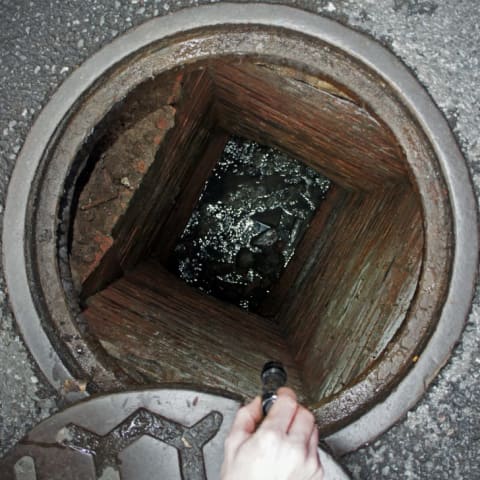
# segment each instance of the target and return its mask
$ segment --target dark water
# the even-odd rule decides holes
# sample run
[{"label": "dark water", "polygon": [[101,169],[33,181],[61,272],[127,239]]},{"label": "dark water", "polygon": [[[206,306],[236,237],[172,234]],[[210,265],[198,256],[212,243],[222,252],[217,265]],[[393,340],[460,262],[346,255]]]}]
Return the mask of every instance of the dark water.
[{"label": "dark water", "polygon": [[231,137],[227,144],[221,157],[205,186],[199,201],[174,250],[173,265],[179,277],[202,291],[250,310],[255,311],[268,294],[293,256],[296,248],[311,220],[330,187],[330,181],[302,163],[282,152],[239,137]]}]

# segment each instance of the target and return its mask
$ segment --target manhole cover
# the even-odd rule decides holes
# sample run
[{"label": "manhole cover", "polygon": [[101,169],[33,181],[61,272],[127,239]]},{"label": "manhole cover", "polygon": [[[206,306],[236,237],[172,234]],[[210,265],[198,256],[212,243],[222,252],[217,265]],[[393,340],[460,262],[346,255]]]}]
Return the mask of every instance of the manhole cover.
[{"label": "manhole cover", "polygon": [[415,403],[448,356],[461,331],[470,304],[477,262],[475,203],[466,167],[445,121],[422,88],[400,62],[375,42],[331,21],[290,8],[259,5],[215,5],[156,19],[125,35],[87,61],[61,86],[34,126],[19,157],[9,189],[4,228],[5,269],[13,311],[30,350],[51,383],[66,396],[172,382],[218,388],[243,397],[256,394],[258,370],[271,357],[282,361],[288,368],[292,386],[315,413],[322,436],[338,451],[352,450],[385,430]]},{"label": "manhole cover", "polygon": [[[150,480],[158,478],[193,480],[215,480],[220,478],[220,471],[223,458],[223,445],[239,406],[238,401],[220,396],[191,390],[165,389],[121,393],[100,397],[83,402],[60,413],[43,422],[29,433],[0,464],[2,480]],[[341,480],[349,478],[327,453],[318,451],[328,479]]]}]

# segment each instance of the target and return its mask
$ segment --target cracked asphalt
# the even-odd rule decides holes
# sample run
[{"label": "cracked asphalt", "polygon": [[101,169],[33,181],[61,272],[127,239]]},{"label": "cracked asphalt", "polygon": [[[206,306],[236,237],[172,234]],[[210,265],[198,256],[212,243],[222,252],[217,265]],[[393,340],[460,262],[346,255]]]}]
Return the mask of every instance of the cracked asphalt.
[{"label": "cracked asphalt", "polygon": [[[0,0],[0,214],[2,218],[7,186],[17,155],[36,116],[65,78],[88,57],[128,29],[158,15],[167,15],[181,8],[210,2],[183,0],[115,0],[41,0],[29,1]],[[334,18],[377,39],[404,61],[426,88],[447,119],[457,138],[471,171],[477,198],[480,194],[480,20],[477,0],[428,1],[418,0],[303,0],[275,2],[296,6]],[[463,336],[450,361],[442,370],[420,403],[407,417],[372,444],[341,459],[355,479],[480,479],[480,473],[480,315],[480,292],[479,288]],[[45,382],[29,355],[17,331],[8,307],[4,278],[0,276],[0,456],[4,453],[34,425],[59,408],[58,400]]]}]

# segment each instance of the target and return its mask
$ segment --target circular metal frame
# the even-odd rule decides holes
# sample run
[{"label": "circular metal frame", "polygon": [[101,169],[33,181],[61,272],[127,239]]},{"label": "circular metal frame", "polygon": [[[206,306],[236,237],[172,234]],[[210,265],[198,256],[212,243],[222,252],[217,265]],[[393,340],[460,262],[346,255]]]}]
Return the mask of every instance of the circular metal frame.
[{"label": "circular metal frame", "polygon": [[[256,26],[281,29],[310,37],[337,48],[374,72],[401,98],[403,104],[418,124],[432,148],[448,191],[448,208],[452,213],[454,238],[448,290],[437,326],[417,361],[391,393],[361,417],[328,437],[327,441],[338,454],[350,451],[373,439],[394,423],[416,403],[438,371],[448,359],[452,349],[460,335],[471,304],[478,263],[478,239],[476,205],[469,175],[461,153],[445,120],[428,95],[402,63],[383,47],[367,37],[327,19],[287,7],[264,5],[221,4],[182,11],[170,17],[154,19],[121,37],[92,57],[67,79],[47,105],[34,125],[20,154],[10,183],[5,213],[3,236],[5,272],[11,304],[20,329],[31,352],[51,384],[59,389],[76,375],[66,367],[54,348],[38,311],[42,301],[31,287],[33,266],[28,261],[32,232],[38,239],[43,232],[33,231],[29,214],[32,202],[31,189],[41,168],[43,159],[69,113],[75,109],[77,100],[103,76],[127,58],[155,42],[172,37],[180,32],[225,25]],[[423,287],[428,288],[428,279],[433,282],[435,277],[432,273],[423,271]],[[60,294],[56,300],[58,309],[68,309],[64,296]],[[352,389],[344,400],[354,402],[360,391]],[[434,259],[436,252],[431,245],[427,245],[426,258]],[[429,197],[428,188],[422,195]]]}]

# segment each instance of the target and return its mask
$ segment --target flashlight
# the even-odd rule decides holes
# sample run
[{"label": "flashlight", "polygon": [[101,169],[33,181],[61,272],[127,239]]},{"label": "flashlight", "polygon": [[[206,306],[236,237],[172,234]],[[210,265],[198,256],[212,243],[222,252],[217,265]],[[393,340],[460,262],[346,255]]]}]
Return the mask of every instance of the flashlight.
[{"label": "flashlight", "polygon": [[278,389],[286,384],[287,378],[287,374],[281,362],[273,361],[269,361],[264,365],[261,373],[262,389],[262,409],[265,417],[268,413],[268,412],[277,398],[277,394],[276,393]]}]

